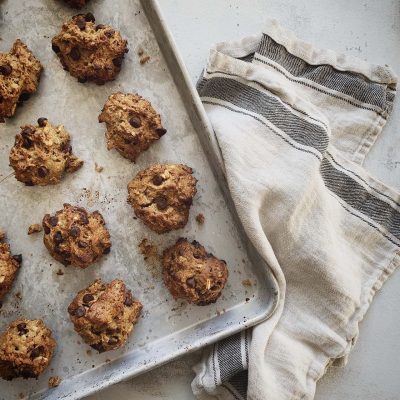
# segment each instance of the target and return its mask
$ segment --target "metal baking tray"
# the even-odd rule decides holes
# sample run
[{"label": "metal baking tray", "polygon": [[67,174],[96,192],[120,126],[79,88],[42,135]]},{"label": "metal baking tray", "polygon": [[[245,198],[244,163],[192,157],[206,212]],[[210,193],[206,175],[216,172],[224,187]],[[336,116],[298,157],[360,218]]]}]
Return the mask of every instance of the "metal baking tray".
[{"label": "metal baking tray", "polygon": [[[24,40],[45,67],[38,92],[18,110],[16,116],[0,126],[0,224],[6,231],[14,254],[23,253],[23,265],[13,288],[4,301],[0,314],[0,332],[17,317],[42,318],[52,330],[58,344],[52,364],[38,380],[17,379],[10,382],[0,380],[0,400],[21,398],[40,399],[77,399],[88,395],[114,383],[144,372],[186,353],[207,345],[259,322],[268,317],[276,305],[277,286],[267,267],[247,240],[231,202],[217,145],[198,95],[192,85],[156,2],[149,0],[92,0],[84,11],[93,11],[98,23],[112,24],[129,42],[129,51],[120,74],[115,81],[101,86],[79,83],[62,69],[58,59],[51,50],[51,39],[59,30],[63,21],[76,13],[57,0],[3,0],[0,4],[0,49],[7,52],[16,38]],[[75,293],[97,277],[107,280],[122,278],[144,305],[143,314],[127,344],[119,350],[99,354],[86,345],[74,331],[66,310]],[[146,262],[137,246],[144,237],[156,244],[161,251],[181,236],[197,240],[213,253],[227,261],[230,276],[221,298],[213,305],[200,307],[174,301],[162,282],[160,267]],[[184,229],[161,235],[152,232],[134,217],[133,211],[127,203],[127,183],[139,170],[158,162],[180,162],[193,167],[198,181],[198,191],[191,209],[189,222]],[[59,185],[44,187],[28,187],[16,181],[8,164],[8,154],[21,125],[34,122],[43,115],[55,124],[63,124],[71,134],[74,152],[86,162],[79,172],[67,175]],[[111,253],[86,270],[63,266],[50,257],[42,242],[42,232],[28,237],[27,230],[29,224],[41,222],[43,215],[60,209],[65,202],[100,211],[105,218],[113,243]],[[162,116],[162,121],[169,133],[139,157],[136,164],[130,163],[114,151],[107,151],[105,144],[105,126],[97,122],[98,115],[109,94],[118,91],[137,92],[149,99]],[[48,377],[59,375],[63,379],[59,388],[47,389]],[[141,66],[137,53],[141,47],[151,59]],[[194,219],[199,212],[205,215],[205,225],[198,225]],[[101,173],[95,171],[95,162],[105,168]],[[65,275],[56,275],[60,268]]]}]

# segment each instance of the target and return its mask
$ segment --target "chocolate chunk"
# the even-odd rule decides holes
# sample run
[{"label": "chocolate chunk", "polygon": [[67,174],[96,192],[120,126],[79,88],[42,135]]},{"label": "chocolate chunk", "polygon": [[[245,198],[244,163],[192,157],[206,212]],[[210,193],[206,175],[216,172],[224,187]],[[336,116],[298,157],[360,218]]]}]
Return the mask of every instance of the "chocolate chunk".
[{"label": "chocolate chunk", "polygon": [[23,142],[22,146],[26,149],[32,148],[33,144],[32,140],[26,137],[23,138]]},{"label": "chocolate chunk", "polygon": [[65,153],[67,153],[71,154],[72,152],[72,147],[69,143],[68,141],[67,143],[63,144],[61,148],[61,150]]},{"label": "chocolate chunk", "polygon": [[29,136],[34,132],[32,128],[27,126],[28,127],[24,127],[21,132],[21,135],[25,138]]},{"label": "chocolate chunk", "polygon": [[152,183],[157,186],[161,185],[162,184],[164,180],[162,176],[158,175],[155,175],[152,180]]},{"label": "chocolate chunk", "polygon": [[23,183],[27,186],[34,186],[34,183],[31,181],[27,181]]},{"label": "chocolate chunk", "polygon": [[160,210],[164,210],[168,207],[168,203],[167,199],[164,195],[160,195],[156,197],[155,197],[153,201],[157,206],[158,209]]},{"label": "chocolate chunk", "polygon": [[87,82],[87,78],[83,76],[81,77],[79,77],[77,78],[78,82],[82,83],[86,83]]},{"label": "chocolate chunk", "polygon": [[50,225],[54,227],[57,226],[58,222],[58,217],[56,216],[51,216],[49,219],[49,221]]},{"label": "chocolate chunk", "polygon": [[43,346],[39,346],[35,348],[31,351],[30,358],[33,359],[34,359],[44,354],[45,350]]},{"label": "chocolate chunk", "polygon": [[0,104],[3,103],[4,98],[0,93]]},{"label": "chocolate chunk", "polygon": [[80,248],[87,248],[88,246],[88,244],[86,242],[80,241],[79,240],[78,245]]},{"label": "chocolate chunk", "polygon": [[95,18],[93,14],[89,12],[87,14],[86,12],[85,19],[88,22],[95,22]]},{"label": "chocolate chunk", "polygon": [[42,166],[40,166],[37,171],[38,176],[42,178],[46,177],[47,176],[49,171],[48,170],[46,167]]},{"label": "chocolate chunk", "polygon": [[118,58],[114,58],[112,61],[115,66],[119,68],[121,67],[123,60],[124,57],[116,57]]},{"label": "chocolate chunk", "polygon": [[52,44],[52,49],[55,53],[59,53],[61,51],[60,47],[55,44]]},{"label": "chocolate chunk", "polygon": [[99,25],[96,25],[95,30],[97,31],[105,28],[105,25],[101,24],[97,24]]},{"label": "chocolate chunk", "polygon": [[75,238],[79,236],[80,232],[80,228],[76,226],[73,226],[70,230],[70,235]]},{"label": "chocolate chunk", "polygon": [[6,64],[5,65],[1,65],[0,68],[0,74],[5,75],[3,76],[8,76],[10,75],[12,71],[12,67],[10,65]]},{"label": "chocolate chunk", "polygon": [[167,133],[167,130],[163,128],[156,128],[156,130],[155,130],[158,136],[161,137]]},{"label": "chocolate chunk", "polygon": [[107,247],[103,250],[103,254],[109,254],[111,249],[111,247]]},{"label": "chocolate chunk", "polygon": [[99,343],[93,344],[90,346],[99,352],[100,353],[104,352],[105,350],[103,345],[100,341]]},{"label": "chocolate chunk", "polygon": [[125,305],[129,307],[132,306],[133,302],[132,296],[131,293],[127,293],[125,297],[124,304]]},{"label": "chocolate chunk", "polygon": [[110,30],[105,32],[105,35],[109,38],[110,38],[114,35],[115,31],[116,30],[112,30],[112,29]]},{"label": "chocolate chunk", "polygon": [[59,244],[63,242],[64,240],[62,235],[60,231],[57,231],[54,236],[54,240],[56,244]]},{"label": "chocolate chunk", "polygon": [[47,125],[48,119],[44,117],[40,117],[37,121],[39,126],[41,127],[45,127]]},{"label": "chocolate chunk", "polygon": [[50,229],[47,225],[42,225],[44,226],[44,230],[45,234],[49,234],[51,230]]},{"label": "chocolate chunk", "polygon": [[80,30],[84,31],[86,27],[86,23],[84,19],[82,18],[78,18],[76,21],[76,25],[78,26]]},{"label": "chocolate chunk", "polygon": [[94,296],[91,294],[85,294],[82,299],[83,303],[88,304],[94,300]]},{"label": "chocolate chunk", "polygon": [[80,220],[82,224],[87,225],[89,222],[88,218],[86,214],[81,214]]},{"label": "chocolate chunk", "polygon": [[138,137],[137,136],[133,136],[129,138],[124,138],[124,142],[127,144],[133,144],[135,145],[139,143],[140,141]]},{"label": "chocolate chunk", "polygon": [[27,92],[22,92],[20,96],[19,97],[18,101],[21,102],[27,101],[30,97],[30,94]]},{"label": "chocolate chunk", "polygon": [[16,254],[18,255],[13,255],[12,258],[19,264],[23,263],[22,262],[22,255],[20,254]]},{"label": "chocolate chunk", "polygon": [[72,48],[70,52],[70,57],[74,60],[76,61],[79,60],[81,55],[80,56],[80,51],[78,47],[76,46]]},{"label": "chocolate chunk", "polygon": [[130,118],[129,122],[131,126],[135,128],[139,128],[141,125],[141,120],[137,117],[133,117],[131,118]]},{"label": "chocolate chunk", "polygon": [[81,306],[79,306],[75,311],[75,316],[79,318],[84,316],[86,314],[86,310],[85,307]]},{"label": "chocolate chunk", "polygon": [[21,332],[26,331],[26,323],[22,323],[18,324],[16,328],[17,328],[18,332]]},{"label": "chocolate chunk", "polygon": [[195,286],[195,280],[192,276],[191,278],[188,278],[186,282],[187,284],[190,288],[194,288]]}]

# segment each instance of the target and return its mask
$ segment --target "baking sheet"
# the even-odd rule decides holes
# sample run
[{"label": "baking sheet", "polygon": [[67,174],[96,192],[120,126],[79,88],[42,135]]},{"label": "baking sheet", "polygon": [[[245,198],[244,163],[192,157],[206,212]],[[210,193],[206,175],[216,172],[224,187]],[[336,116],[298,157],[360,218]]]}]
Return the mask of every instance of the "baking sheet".
[{"label": "baking sheet", "polygon": [[[10,321],[20,317],[42,318],[52,330],[58,344],[54,358],[48,370],[37,380],[0,381],[0,400],[21,398],[60,399],[76,399],[123,379],[143,372],[191,350],[196,349],[253,324],[267,316],[273,306],[271,291],[272,283],[262,275],[263,266],[252,251],[248,252],[236,219],[223,194],[226,189],[222,173],[210,153],[207,158],[203,150],[212,151],[210,131],[199,140],[198,133],[207,123],[183,71],[180,59],[157,12],[155,1],[144,2],[153,26],[158,23],[157,37],[163,46],[163,56],[148,20],[139,1],[111,0],[92,0],[86,11],[94,12],[97,22],[113,25],[129,41],[129,50],[121,72],[115,81],[101,86],[79,83],[62,69],[58,59],[51,50],[51,39],[59,30],[63,21],[76,13],[56,0],[3,0],[0,4],[0,51],[7,51],[17,37],[24,41],[45,66],[38,92],[5,124],[0,125],[0,225],[5,229],[14,254],[23,253],[23,265],[13,289],[6,298],[0,313],[0,331],[4,330]],[[97,276],[107,281],[120,277],[144,305],[143,314],[127,344],[120,350],[98,354],[83,342],[74,331],[66,310],[76,292],[91,283]],[[221,298],[214,305],[198,307],[174,300],[163,285],[159,266],[146,263],[137,247],[145,237],[157,245],[160,252],[182,236],[197,240],[229,264],[230,278]],[[127,183],[139,170],[158,162],[180,162],[193,167],[198,181],[198,191],[191,209],[189,222],[184,229],[161,235],[152,232],[134,217],[133,211],[127,203]],[[44,187],[27,187],[16,181],[8,164],[8,155],[20,125],[34,122],[44,115],[54,124],[63,124],[71,134],[74,153],[86,162],[78,172],[67,175],[59,185]],[[63,266],[50,257],[42,242],[42,233],[27,236],[29,224],[41,222],[43,215],[60,209],[65,202],[102,212],[113,241],[111,253],[86,270]],[[104,132],[106,126],[97,122],[98,115],[109,94],[118,91],[137,92],[151,101],[168,132],[133,164],[123,158],[115,151],[106,151]],[[48,377],[59,375],[63,380],[58,388],[47,390]],[[136,52],[142,47],[151,59],[142,66]],[[195,216],[202,212],[206,222],[201,226],[196,223]],[[95,162],[105,168],[101,173],[95,171]],[[173,77],[180,77],[178,86],[174,82]],[[60,268],[65,275],[56,275]]]}]

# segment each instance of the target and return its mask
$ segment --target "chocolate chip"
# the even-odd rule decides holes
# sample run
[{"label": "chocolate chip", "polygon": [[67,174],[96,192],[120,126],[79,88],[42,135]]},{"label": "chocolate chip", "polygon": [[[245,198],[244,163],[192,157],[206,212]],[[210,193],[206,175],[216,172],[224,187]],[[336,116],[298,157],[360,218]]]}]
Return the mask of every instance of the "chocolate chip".
[{"label": "chocolate chip", "polygon": [[42,178],[46,177],[47,176],[49,171],[48,170],[46,167],[42,166],[40,166],[37,171],[38,176]]},{"label": "chocolate chip", "polygon": [[20,254],[16,254],[18,255],[13,255],[12,258],[19,264],[23,263],[22,262],[22,255]]},{"label": "chocolate chip", "polygon": [[97,24],[99,25],[96,25],[95,30],[97,31],[105,28],[105,25],[101,24]]},{"label": "chocolate chip", "polygon": [[188,206],[192,205],[193,201],[193,200],[192,198],[188,198],[184,200],[183,203]]},{"label": "chocolate chip", "polygon": [[73,226],[70,230],[70,235],[75,238],[79,236],[80,232],[80,228],[76,226]]},{"label": "chocolate chip", "polygon": [[116,57],[118,58],[114,58],[112,61],[115,66],[119,68],[121,67],[123,61],[123,57]]},{"label": "chocolate chip", "polygon": [[106,32],[105,31],[105,35],[109,38],[110,38],[114,35],[115,31],[114,30],[110,30]]},{"label": "chocolate chip", "polygon": [[23,137],[27,137],[33,133],[34,132],[33,129],[27,126],[22,129],[21,134]]},{"label": "chocolate chip", "polygon": [[34,186],[34,183],[31,181],[27,181],[23,183],[27,186]]},{"label": "chocolate chip", "polygon": [[81,248],[87,248],[88,246],[88,244],[82,241],[78,241],[78,246]]},{"label": "chocolate chip", "polygon": [[26,329],[26,323],[21,323],[16,326],[16,327],[19,332],[25,331]]},{"label": "chocolate chip", "polygon": [[47,124],[48,119],[44,117],[40,117],[37,121],[39,126],[41,127],[45,127]]},{"label": "chocolate chip", "polygon": [[133,302],[132,296],[131,293],[127,293],[125,297],[124,304],[125,305],[129,307],[132,306]]},{"label": "chocolate chip", "polygon": [[79,318],[85,315],[86,314],[86,310],[85,307],[81,306],[79,306],[75,311],[75,316]]},{"label": "chocolate chip", "polygon": [[54,227],[57,226],[58,222],[58,217],[56,216],[51,216],[49,219],[49,221],[50,225]]},{"label": "chocolate chip", "polygon": [[82,299],[83,303],[88,304],[94,300],[94,296],[91,294],[85,294]]},{"label": "chocolate chip", "polygon": [[129,122],[131,126],[135,128],[139,128],[141,125],[141,120],[137,117],[133,117],[131,118],[130,118]]},{"label": "chocolate chip", "polygon": [[195,280],[192,276],[191,278],[188,278],[186,282],[187,284],[190,288],[194,288],[195,286]]},{"label": "chocolate chip", "polygon": [[0,104],[3,103],[4,98],[0,93]]},{"label": "chocolate chip", "polygon": [[52,44],[52,49],[55,53],[59,53],[61,49],[60,48],[58,45],[54,44]]},{"label": "chocolate chip", "polygon": [[30,97],[30,94],[27,92],[22,92],[20,96],[19,97],[18,101],[21,102],[27,101]]},{"label": "chocolate chip", "polygon": [[154,198],[153,202],[156,204],[158,209],[160,210],[164,210],[168,207],[168,203],[167,199],[164,195],[160,195],[155,198]]},{"label": "chocolate chip", "polygon": [[79,77],[77,78],[78,82],[82,83],[86,83],[87,82],[87,78],[83,76],[81,77]]},{"label": "chocolate chip", "polygon": [[104,247],[103,254],[109,254],[111,249],[111,247],[106,247],[105,249]]},{"label": "chocolate chip", "polygon": [[78,18],[76,21],[76,25],[78,26],[81,31],[85,30],[86,24],[85,20],[82,18]]},{"label": "chocolate chip", "polygon": [[42,355],[45,351],[44,347],[43,346],[39,346],[35,348],[31,351],[30,358],[33,359],[34,359]]},{"label": "chocolate chip", "polygon": [[140,141],[138,137],[137,136],[133,136],[129,138],[124,138],[125,145],[126,144],[133,144],[135,145],[139,143]]},{"label": "chocolate chip", "polygon": [[80,59],[81,56],[79,48],[76,46],[72,48],[70,52],[70,57],[74,60],[76,61]]},{"label": "chocolate chip", "polygon": [[7,76],[10,75],[12,71],[12,67],[10,65],[6,64],[5,65],[1,65],[0,68],[0,74],[5,75],[3,76]]},{"label": "chocolate chip", "polygon": [[99,343],[93,344],[90,346],[99,352],[100,353],[104,352],[105,350],[105,349],[102,343],[100,341]]},{"label": "chocolate chip", "polygon": [[162,176],[158,175],[155,175],[152,180],[152,183],[157,186],[161,185],[162,184],[164,180]]},{"label": "chocolate chip", "polygon": [[93,14],[89,12],[87,14],[86,12],[85,19],[88,22],[95,22],[95,18]]},{"label": "chocolate chip", "polygon": [[156,128],[156,130],[155,130],[158,136],[161,137],[167,133],[167,130],[163,128]]},{"label": "chocolate chip", "polygon": [[109,338],[108,343],[110,345],[115,345],[115,344],[119,343],[119,341],[118,337],[112,336],[114,337]]},{"label": "chocolate chip", "polygon": [[32,147],[33,145],[33,141],[26,137],[22,139],[24,140],[23,141],[22,146],[26,149],[28,149]]},{"label": "chocolate chip", "polygon": [[42,225],[44,226],[44,230],[45,234],[49,234],[51,230],[50,229],[47,225]]},{"label": "chocolate chip", "polygon": [[57,231],[54,236],[54,240],[56,244],[59,244],[63,242],[64,240],[62,235],[60,231]]},{"label": "chocolate chip", "polygon": [[83,214],[81,214],[80,220],[82,224],[87,225],[89,222],[87,215]]},{"label": "chocolate chip", "polygon": [[63,144],[61,148],[62,152],[71,154],[72,152],[72,147],[68,142],[64,144]]}]

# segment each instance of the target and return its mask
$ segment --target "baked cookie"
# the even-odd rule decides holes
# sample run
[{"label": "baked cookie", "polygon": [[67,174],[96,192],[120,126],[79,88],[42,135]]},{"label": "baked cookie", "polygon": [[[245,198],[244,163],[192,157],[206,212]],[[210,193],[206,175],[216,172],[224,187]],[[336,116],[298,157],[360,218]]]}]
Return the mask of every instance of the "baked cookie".
[{"label": "baked cookie", "polygon": [[196,192],[196,178],[192,176],[193,171],[190,167],[180,164],[155,164],[140,172],[128,183],[128,201],[132,206],[136,214],[149,228],[158,233],[164,233],[176,229],[184,228],[188,220],[189,210]]},{"label": "baked cookie", "polygon": [[140,315],[142,304],[133,298],[131,291],[127,289],[123,281],[116,279],[107,284],[102,282],[101,279],[96,279],[92,284],[85,289],[80,291],[67,309],[76,331],[83,339],[89,345],[100,352],[116,349],[122,346],[127,340]]},{"label": "baked cookie", "polygon": [[22,255],[12,255],[11,253],[9,244],[3,242],[6,236],[2,233],[0,236],[0,302],[4,297],[10,290],[17,274],[20,266],[22,262]]},{"label": "baked cookie", "polygon": [[90,0],[64,0],[65,4],[66,3],[72,8],[80,9],[86,5],[89,1]]},{"label": "baked cookie", "polygon": [[90,13],[84,15],[82,14],[77,15],[63,24],[61,32],[52,39],[52,48],[59,58],[65,70],[69,71],[71,75],[77,78],[79,82],[93,81],[97,84],[101,85],[108,81],[114,80],[121,68],[125,53],[128,53],[127,41],[122,38],[119,32],[107,25],[96,25],[94,16]]},{"label": "baked cookie", "polygon": [[111,242],[109,233],[105,226],[105,222],[100,212],[96,211],[91,213],[82,208],[73,206],[69,204],[64,204],[63,209],[56,212],[54,216],[45,215],[42,223],[44,231],[44,243],[52,256],[65,265],[73,264],[71,265],[84,269],[98,260],[104,254],[109,254],[111,247]]},{"label": "baked cookie", "polygon": [[17,105],[27,100],[31,94],[36,91],[39,83],[41,73],[43,68],[40,62],[36,59],[28,48],[21,40],[17,39],[9,53],[0,53],[0,122],[4,122],[4,118],[12,117],[15,113]]},{"label": "baked cookie", "polygon": [[167,131],[162,127],[160,115],[154,110],[150,102],[136,94],[126,94],[120,92],[110,95],[99,116],[99,122],[105,122],[107,129],[106,135],[108,151],[114,148],[124,157],[131,161],[135,161],[136,157],[142,152],[148,149],[152,143],[160,139]]},{"label": "baked cookie", "polygon": [[10,153],[9,159],[10,165],[14,170],[16,179],[30,186],[35,185],[39,185],[43,186],[60,182],[65,172],[73,172],[79,169],[83,165],[83,161],[72,154],[72,148],[70,144],[70,135],[65,129],[63,125],[55,126],[51,125],[46,118],[38,118],[38,126],[29,125],[21,126],[21,132],[15,136],[15,143]]},{"label": "baked cookie", "polygon": [[201,306],[216,302],[227,281],[228,273],[226,262],[217,258],[205,250],[206,249],[195,240],[191,243],[181,237],[174,245],[163,252],[163,257],[162,261],[164,282],[167,287],[175,299],[184,299],[191,303]]},{"label": "baked cookie", "polygon": [[0,337],[0,375],[3,379],[10,380],[18,377],[29,378],[36,378],[44,371],[51,361],[56,344],[51,332],[45,325],[42,320],[36,320],[20,319],[11,323],[6,331]]}]

